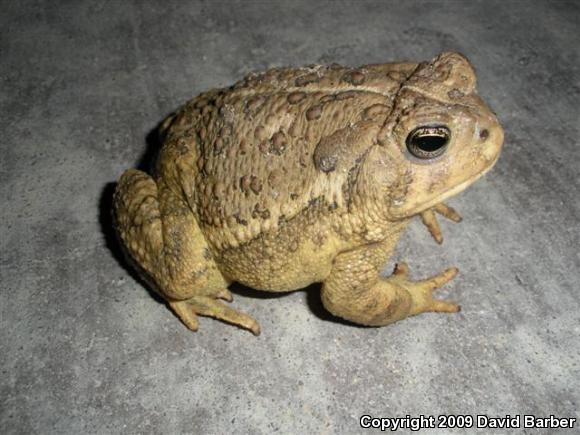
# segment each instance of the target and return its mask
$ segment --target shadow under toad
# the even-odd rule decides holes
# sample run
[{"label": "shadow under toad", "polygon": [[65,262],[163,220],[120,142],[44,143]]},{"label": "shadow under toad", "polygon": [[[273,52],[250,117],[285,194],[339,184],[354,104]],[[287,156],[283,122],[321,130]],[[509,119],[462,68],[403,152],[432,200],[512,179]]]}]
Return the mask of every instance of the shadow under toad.
[{"label": "shadow under toad", "polygon": [[[306,287],[296,291],[302,291],[306,292],[308,307],[313,314],[322,320],[354,326],[360,326],[348,321],[344,320],[333,315],[324,308],[320,295],[321,285],[320,283],[314,283]],[[235,294],[250,298],[261,299],[278,299],[287,296],[290,292],[271,292],[258,290],[250,288],[238,283],[234,283],[228,288]]]}]

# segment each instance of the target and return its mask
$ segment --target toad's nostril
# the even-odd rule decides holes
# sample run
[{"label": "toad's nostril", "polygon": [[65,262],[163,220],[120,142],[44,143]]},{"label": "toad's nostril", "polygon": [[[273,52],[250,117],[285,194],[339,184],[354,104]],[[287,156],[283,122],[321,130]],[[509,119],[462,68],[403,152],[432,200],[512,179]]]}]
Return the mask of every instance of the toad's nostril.
[{"label": "toad's nostril", "polygon": [[486,129],[482,129],[481,131],[480,129],[479,135],[480,139],[484,141],[489,137],[489,131]]}]

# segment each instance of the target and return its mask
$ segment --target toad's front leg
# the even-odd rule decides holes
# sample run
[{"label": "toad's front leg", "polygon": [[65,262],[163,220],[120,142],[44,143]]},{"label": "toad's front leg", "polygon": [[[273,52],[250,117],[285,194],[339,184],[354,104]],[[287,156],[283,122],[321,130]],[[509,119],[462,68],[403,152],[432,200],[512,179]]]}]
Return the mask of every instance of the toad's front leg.
[{"label": "toad's front leg", "polygon": [[334,262],[332,272],[323,285],[321,297],[324,305],[334,315],[359,324],[371,326],[383,326],[422,312],[459,312],[459,307],[456,303],[433,299],[432,290],[440,287],[454,278],[459,270],[451,268],[429,279],[413,282],[408,280],[408,270],[405,264],[400,264],[390,278],[380,278],[380,270],[386,254],[391,253],[387,245],[375,244],[361,247],[338,255]]},{"label": "toad's front leg", "polygon": [[440,244],[443,242],[443,236],[435,213],[437,213],[456,223],[461,222],[462,218],[456,210],[449,206],[443,203],[439,203],[431,208],[426,210],[420,214],[423,224],[425,225],[436,242]]}]

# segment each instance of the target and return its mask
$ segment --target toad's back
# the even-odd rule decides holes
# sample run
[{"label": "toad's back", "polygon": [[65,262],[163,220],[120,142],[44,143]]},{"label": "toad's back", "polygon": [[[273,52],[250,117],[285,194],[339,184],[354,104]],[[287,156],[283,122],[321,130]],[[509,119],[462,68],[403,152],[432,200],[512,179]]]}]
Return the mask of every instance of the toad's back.
[{"label": "toad's back", "polygon": [[201,227],[210,243],[220,249],[246,242],[266,231],[275,231],[281,219],[290,219],[318,198],[336,209],[344,206],[346,200],[343,188],[355,163],[373,143],[391,108],[394,97],[401,84],[415,70],[416,64],[398,63],[366,66],[356,69],[345,68],[337,65],[295,69],[273,69],[258,75],[250,75],[230,88],[212,91],[202,94],[187,104],[175,117],[168,133],[166,146],[180,142],[191,147],[193,175],[192,201]]}]

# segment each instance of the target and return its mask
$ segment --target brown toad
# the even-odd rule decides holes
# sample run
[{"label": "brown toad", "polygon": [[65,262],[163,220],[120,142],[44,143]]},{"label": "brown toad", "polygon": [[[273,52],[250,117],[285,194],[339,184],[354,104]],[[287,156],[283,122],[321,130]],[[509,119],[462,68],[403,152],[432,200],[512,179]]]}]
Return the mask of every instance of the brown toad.
[{"label": "brown toad", "polygon": [[458,53],[444,53],[429,62],[368,65],[353,69],[336,65],[299,68],[277,68],[249,76],[231,87],[200,94],[162,124],[164,141],[153,177],[132,168],[124,173],[117,186],[114,203],[116,228],[128,253],[148,281],[190,329],[198,329],[197,315],[216,317],[259,334],[260,328],[256,320],[221,301],[232,301],[228,286],[234,282],[270,292],[292,291],[320,281],[323,305],[333,314],[361,325],[382,326],[425,311],[457,312],[457,304],[432,298],[432,291],[451,280],[458,272],[453,267],[430,279],[415,282],[408,280],[406,264],[399,264],[390,278],[380,277],[381,269],[413,215],[420,215],[437,241],[442,241],[434,211],[458,222],[460,216],[442,202],[466,188],[490,169],[498,159],[504,134],[495,116],[475,92],[476,76],[468,60]]}]

